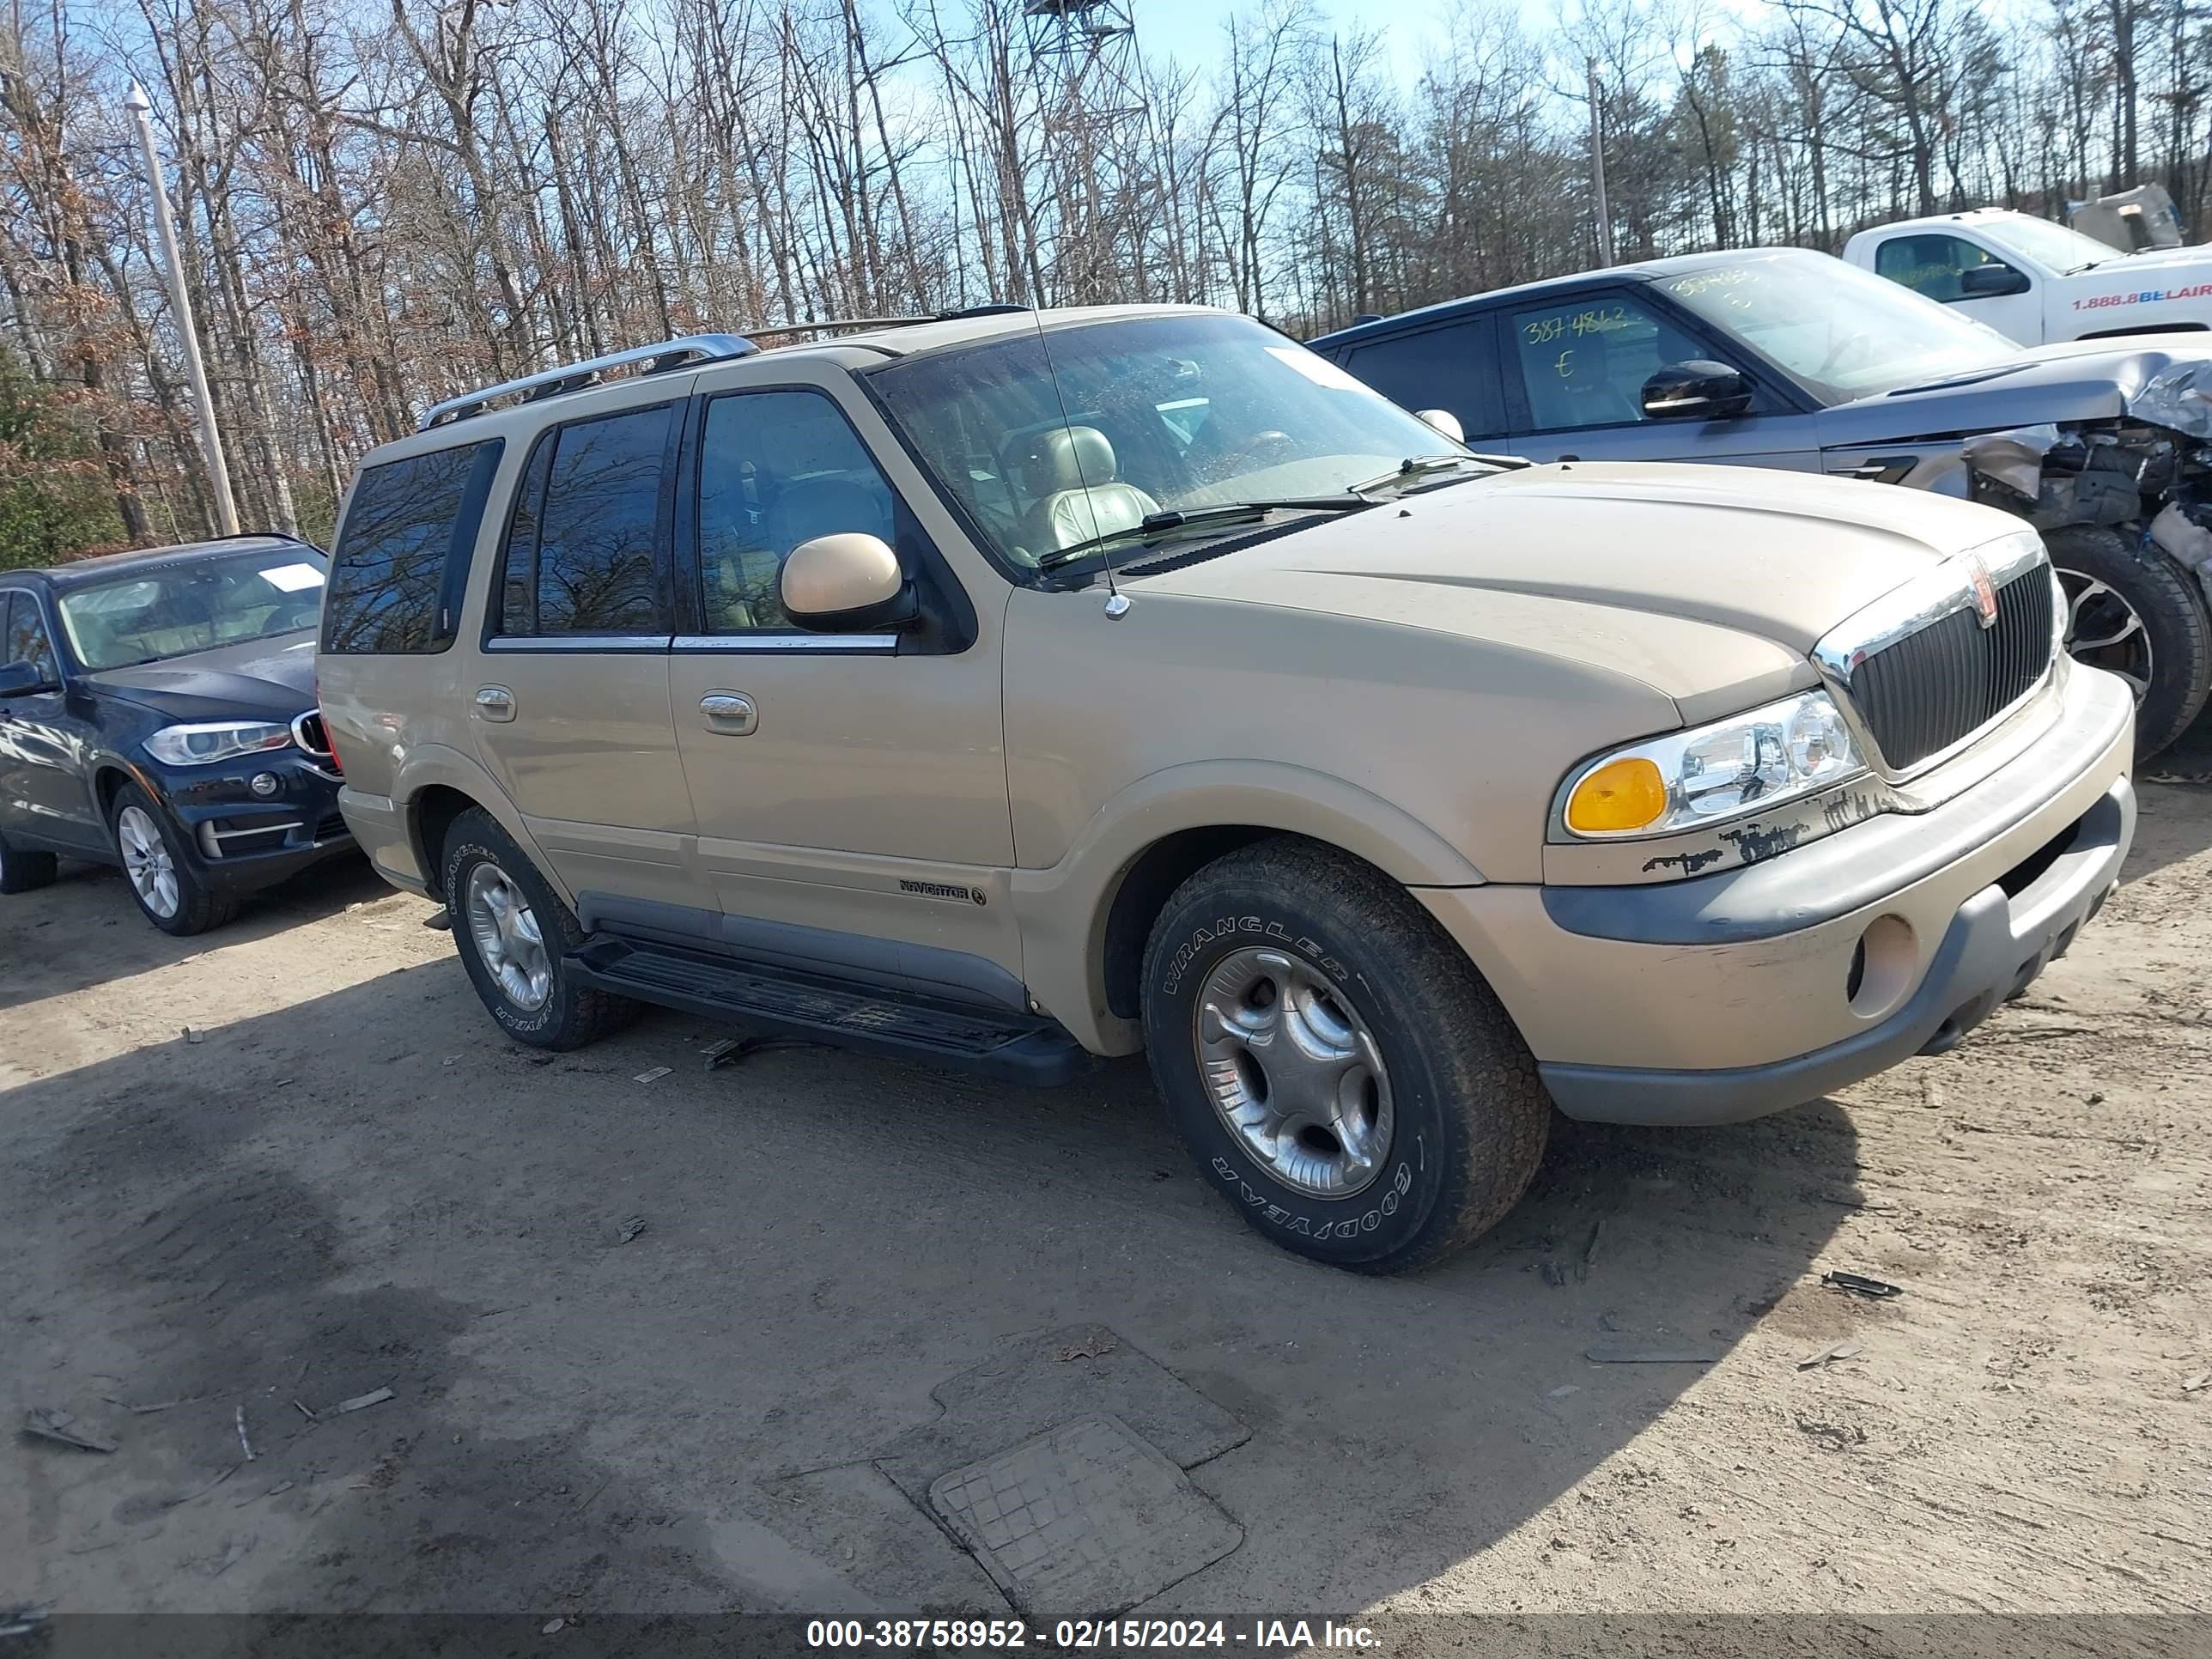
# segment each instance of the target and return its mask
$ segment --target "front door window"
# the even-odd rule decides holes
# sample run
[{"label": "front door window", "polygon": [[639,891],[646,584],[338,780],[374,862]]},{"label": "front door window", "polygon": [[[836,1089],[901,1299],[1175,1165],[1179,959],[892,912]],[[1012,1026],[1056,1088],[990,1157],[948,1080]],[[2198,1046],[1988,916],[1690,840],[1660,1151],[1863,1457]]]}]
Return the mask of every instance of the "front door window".
[{"label": "front door window", "polygon": [[1527,392],[1532,430],[1540,432],[1635,423],[1646,419],[1640,403],[1644,380],[1663,365],[1711,355],[1689,334],[1630,294],[1613,291],[1575,295],[1548,305],[1527,307],[1508,313],[1506,325]]}]

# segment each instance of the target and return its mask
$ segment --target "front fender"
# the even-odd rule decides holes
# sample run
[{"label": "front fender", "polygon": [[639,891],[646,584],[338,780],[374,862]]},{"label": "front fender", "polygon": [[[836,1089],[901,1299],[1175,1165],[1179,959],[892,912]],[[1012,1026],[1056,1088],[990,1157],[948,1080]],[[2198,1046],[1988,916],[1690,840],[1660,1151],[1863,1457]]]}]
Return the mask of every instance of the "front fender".
[{"label": "front fender", "polygon": [[1243,826],[1303,836],[1350,852],[1408,886],[1467,886],[1483,884],[1483,874],[1438,833],[1370,792],[1329,775],[1282,763],[1241,760],[1186,763],[1156,771],[1125,787],[1101,805],[1063,857],[1051,866],[1012,872],[1012,897],[1024,941],[1024,978],[1036,997],[1092,1052],[1133,1054],[1142,1045],[1137,1024],[1112,1013],[1108,1004],[1104,960],[1106,925],[1115,896],[1133,865],[1150,848],[1183,830]]}]

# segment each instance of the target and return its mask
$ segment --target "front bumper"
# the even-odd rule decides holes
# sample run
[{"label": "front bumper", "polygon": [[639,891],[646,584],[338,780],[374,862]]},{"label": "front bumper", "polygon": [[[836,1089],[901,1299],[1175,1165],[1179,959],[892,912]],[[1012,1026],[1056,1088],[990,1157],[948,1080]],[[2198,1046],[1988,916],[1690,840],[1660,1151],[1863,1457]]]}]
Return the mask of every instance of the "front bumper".
[{"label": "front bumper", "polygon": [[1760,1065],[1701,1072],[1546,1063],[1539,1070],[1561,1112],[1583,1121],[1687,1126],[1739,1121],[1815,1098],[1874,1075],[1912,1055],[1946,1052],[2005,1000],[2021,991],[2069,947],[2079,927],[2094,916],[2113,890],[2133,833],[2136,809],[2130,783],[2123,776],[2077,823],[2067,844],[2050,866],[2015,894],[1994,883],[1968,898],[1957,910],[1917,989],[1896,1012],[1854,1035],[1808,1053]]},{"label": "front bumper", "polygon": [[1881,816],[1757,865],[1686,881],[1637,887],[1417,889],[1417,893],[1481,969],[1519,1026],[1560,1109],[1585,1121],[1682,1125],[1736,1121],[1804,1102],[1871,1075],[1915,1053],[1946,1048],[2063,951],[2113,888],[2133,834],[2132,705],[2123,682],[2077,667],[2053,728],[2007,765],[1925,814]]},{"label": "front bumper", "polygon": [[[275,884],[308,866],[352,849],[354,842],[338,809],[338,780],[296,751],[284,750],[250,757],[212,773],[203,768],[164,769],[155,775],[159,794],[184,836],[184,853],[204,883],[228,891],[249,891]],[[249,779],[264,772],[277,778],[276,793],[265,797],[252,793]]]}]

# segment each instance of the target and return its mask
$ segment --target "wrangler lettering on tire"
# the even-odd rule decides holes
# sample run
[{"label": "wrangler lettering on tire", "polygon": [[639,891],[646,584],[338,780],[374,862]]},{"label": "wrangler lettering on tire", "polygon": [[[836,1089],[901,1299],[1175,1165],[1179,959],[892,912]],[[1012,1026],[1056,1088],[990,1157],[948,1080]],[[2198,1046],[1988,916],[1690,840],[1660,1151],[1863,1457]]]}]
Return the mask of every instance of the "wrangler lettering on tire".
[{"label": "wrangler lettering on tire", "polygon": [[1200,1166],[1249,1223],[1279,1245],[1335,1265],[1377,1273],[1408,1271],[1439,1260],[1493,1226],[1524,1192],[1542,1153],[1551,1110],[1528,1050],[1486,984],[1411,896],[1377,871],[1337,850],[1287,836],[1249,845],[1201,869],[1173,894],[1155,925],[1144,969],[1142,1018],[1155,1082]]}]

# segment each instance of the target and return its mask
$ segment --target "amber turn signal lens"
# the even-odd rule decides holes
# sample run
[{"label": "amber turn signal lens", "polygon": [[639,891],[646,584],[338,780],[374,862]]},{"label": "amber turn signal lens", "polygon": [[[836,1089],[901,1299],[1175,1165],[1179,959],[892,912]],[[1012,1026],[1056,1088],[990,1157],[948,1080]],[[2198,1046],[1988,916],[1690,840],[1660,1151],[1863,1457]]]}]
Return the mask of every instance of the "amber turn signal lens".
[{"label": "amber turn signal lens", "polygon": [[1657,822],[1668,810],[1668,789],[1658,766],[1650,759],[1636,756],[1611,762],[1589,773],[1575,786],[1566,805],[1565,817],[1569,828],[1581,834],[1618,832],[1638,830]]}]

